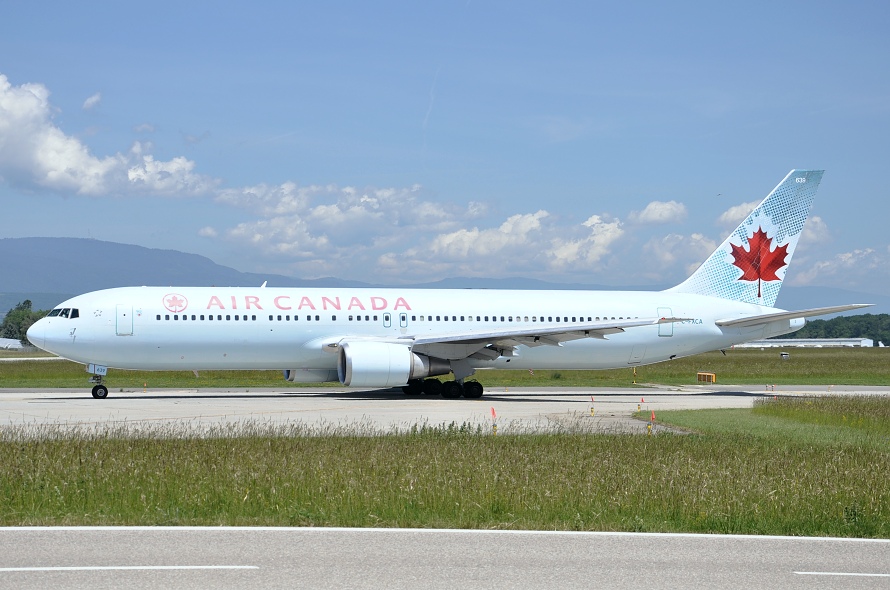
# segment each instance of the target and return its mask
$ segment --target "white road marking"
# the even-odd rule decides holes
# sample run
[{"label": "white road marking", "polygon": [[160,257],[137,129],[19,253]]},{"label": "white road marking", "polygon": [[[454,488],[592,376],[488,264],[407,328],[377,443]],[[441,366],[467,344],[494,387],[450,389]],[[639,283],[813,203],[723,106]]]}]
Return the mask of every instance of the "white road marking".
[{"label": "white road marking", "polygon": [[0,567],[0,572],[42,572],[65,571],[97,571],[120,570],[201,570],[246,569],[259,569],[259,566],[239,565],[179,566],[80,566],[58,567]]},{"label": "white road marking", "polygon": [[863,577],[890,577],[890,574],[874,573],[863,573],[841,572],[792,572],[798,575],[828,576],[840,576]]}]

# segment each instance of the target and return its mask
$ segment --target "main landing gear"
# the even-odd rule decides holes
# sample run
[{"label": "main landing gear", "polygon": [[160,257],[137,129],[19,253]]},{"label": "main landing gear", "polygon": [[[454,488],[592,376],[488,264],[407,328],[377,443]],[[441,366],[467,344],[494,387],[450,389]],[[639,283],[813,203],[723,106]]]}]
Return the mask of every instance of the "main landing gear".
[{"label": "main landing gear", "polygon": [[444,398],[451,399],[462,397],[466,398],[478,398],[482,397],[484,390],[482,384],[476,381],[447,381],[443,383],[437,379],[414,379],[409,381],[408,384],[402,387],[403,391],[406,395],[420,395],[421,393],[429,395],[440,395]]}]

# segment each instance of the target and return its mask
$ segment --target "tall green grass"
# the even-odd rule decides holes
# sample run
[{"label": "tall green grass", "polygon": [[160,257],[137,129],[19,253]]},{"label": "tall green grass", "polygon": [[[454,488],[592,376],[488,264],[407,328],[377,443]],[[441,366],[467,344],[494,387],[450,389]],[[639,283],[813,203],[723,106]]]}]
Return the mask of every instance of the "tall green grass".
[{"label": "tall green grass", "polygon": [[384,434],[361,427],[341,427],[320,431],[305,427],[244,424],[200,430],[177,426],[151,430],[65,430],[59,427],[5,429],[0,435],[0,524],[285,525],[495,528],[559,530],[666,531],[761,534],[890,537],[890,445],[859,445],[854,440],[801,442],[790,436],[759,436],[741,432],[694,435],[623,436],[565,432],[493,436],[477,426],[420,427],[403,433]]}]

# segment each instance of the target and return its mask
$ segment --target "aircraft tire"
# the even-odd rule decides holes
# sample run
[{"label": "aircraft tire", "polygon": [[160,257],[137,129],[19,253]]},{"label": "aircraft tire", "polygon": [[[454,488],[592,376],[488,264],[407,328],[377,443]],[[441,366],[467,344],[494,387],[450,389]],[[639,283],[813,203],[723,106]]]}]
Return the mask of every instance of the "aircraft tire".
[{"label": "aircraft tire", "polygon": [[108,395],[108,388],[104,385],[99,385],[93,386],[92,391],[92,397],[99,399],[105,399]]},{"label": "aircraft tire", "polygon": [[442,390],[442,382],[437,379],[424,379],[422,387],[423,393],[429,395],[436,395],[441,394]]},{"label": "aircraft tire", "polygon": [[466,398],[481,398],[483,394],[484,389],[481,383],[474,381],[469,381],[464,383],[463,390],[463,396]]},{"label": "aircraft tire", "polygon": [[450,399],[458,398],[464,393],[463,388],[458,382],[454,381],[448,381],[442,384],[442,389],[441,394],[443,398]]},{"label": "aircraft tire", "polygon": [[419,379],[411,379],[406,385],[402,387],[403,392],[407,395],[413,396],[423,394],[423,380]]}]

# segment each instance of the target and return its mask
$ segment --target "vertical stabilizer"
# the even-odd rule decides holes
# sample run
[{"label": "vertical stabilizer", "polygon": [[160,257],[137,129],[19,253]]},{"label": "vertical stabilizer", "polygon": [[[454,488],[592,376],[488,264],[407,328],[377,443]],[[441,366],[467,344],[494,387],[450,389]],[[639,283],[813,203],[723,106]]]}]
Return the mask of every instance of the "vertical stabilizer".
[{"label": "vertical stabilizer", "polygon": [[786,270],[802,231],[824,171],[818,170],[792,170],[778,186],[771,192],[687,280],[667,291],[707,295],[773,307],[784,279]]}]

